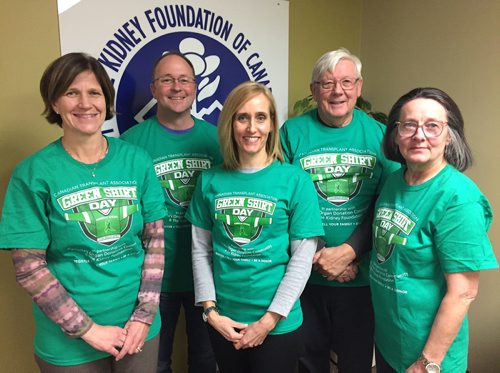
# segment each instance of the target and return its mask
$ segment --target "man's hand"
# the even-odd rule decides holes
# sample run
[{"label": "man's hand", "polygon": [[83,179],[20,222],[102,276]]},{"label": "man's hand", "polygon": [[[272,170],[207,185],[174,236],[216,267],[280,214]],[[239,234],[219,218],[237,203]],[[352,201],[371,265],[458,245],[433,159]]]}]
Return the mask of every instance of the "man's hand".
[{"label": "man's hand", "polygon": [[352,263],[348,265],[345,271],[335,279],[337,281],[342,283],[343,282],[347,282],[353,280],[356,276],[358,272],[358,265],[356,262],[352,262]]},{"label": "man's hand", "polygon": [[[313,260],[313,268],[321,274],[321,275],[329,280],[335,280],[345,272],[348,270],[348,266],[357,258],[354,250],[348,243],[344,243],[339,246],[324,248],[315,253]],[[348,278],[351,279],[352,271],[348,271],[344,277],[340,277],[341,282],[349,281]],[[356,274],[357,272],[357,265],[356,267]]]}]

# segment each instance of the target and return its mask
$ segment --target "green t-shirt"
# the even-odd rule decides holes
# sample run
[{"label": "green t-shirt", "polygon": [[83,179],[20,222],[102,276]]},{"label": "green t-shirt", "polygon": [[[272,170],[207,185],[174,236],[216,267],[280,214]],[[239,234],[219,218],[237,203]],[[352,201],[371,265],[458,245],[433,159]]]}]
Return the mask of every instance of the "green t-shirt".
[{"label": "green t-shirt", "polygon": [[[370,279],[375,317],[375,335],[376,345],[390,365],[399,372],[404,372],[420,355],[428,337],[436,314],[446,291],[446,282],[444,274],[497,268],[498,264],[493,253],[487,234],[492,220],[492,212],[490,204],[474,183],[467,177],[448,164],[438,175],[420,185],[410,186],[405,182],[403,169],[391,175],[382,190],[376,204],[373,227],[374,239],[370,269]],[[441,365],[443,372],[465,372],[467,364],[468,330],[466,317],[457,336],[450,347]]]},{"label": "green t-shirt", "polygon": [[[236,321],[249,324],[256,321],[265,314],[285,273],[290,257],[290,241],[319,236],[323,234],[317,201],[313,193],[313,186],[306,173],[293,166],[276,161],[265,168],[254,173],[244,173],[226,170],[219,166],[204,172],[201,176],[186,216],[194,225],[211,232],[213,248],[213,275],[218,306],[221,314],[227,316]],[[302,313],[298,299],[287,318],[279,321],[271,334],[283,334],[297,329],[302,324]]]},{"label": "green t-shirt", "polygon": [[[325,235],[326,247],[338,246],[347,240],[366,215],[371,203],[375,200],[386,177],[400,166],[396,163],[388,161],[381,151],[381,143],[386,127],[358,109],[354,110],[351,124],[341,128],[329,127],[319,122],[317,108],[300,116],[287,120],[281,129],[281,142],[286,160],[307,171],[314,183],[316,196],[319,202]],[[369,254],[361,256],[358,275],[354,280],[344,283],[326,280],[316,271],[312,272],[309,282],[313,284],[332,286],[365,286],[369,284],[368,274]]]},{"label": "green t-shirt", "polygon": [[163,280],[162,291],[193,291],[193,283],[191,257],[191,226],[184,216],[199,175],[202,171],[222,162],[217,137],[216,127],[206,122],[193,117],[195,124],[191,130],[180,133],[174,133],[164,128],[158,121],[156,117],[152,117],[126,131],[121,138],[145,149],[153,159],[155,172],[164,190],[168,213],[164,220],[165,244],[165,268]]},{"label": "green t-shirt", "polygon": [[[75,161],[63,148],[59,139],[20,163],[14,172],[7,190],[0,228],[0,248],[7,249],[15,248],[46,249],[47,267],[82,309],[98,324],[124,326],[134,311],[140,284],[144,252],[141,241],[142,230],[145,223],[163,218],[166,214],[163,194],[153,172],[151,159],[144,150],[114,138],[108,138],[109,147],[108,154],[95,167]],[[36,331],[34,344],[35,352],[43,360],[56,365],[75,365],[107,357],[107,353],[95,350],[81,339],[71,339],[33,303]],[[158,314],[148,334],[148,340],[159,332],[160,320]]]}]

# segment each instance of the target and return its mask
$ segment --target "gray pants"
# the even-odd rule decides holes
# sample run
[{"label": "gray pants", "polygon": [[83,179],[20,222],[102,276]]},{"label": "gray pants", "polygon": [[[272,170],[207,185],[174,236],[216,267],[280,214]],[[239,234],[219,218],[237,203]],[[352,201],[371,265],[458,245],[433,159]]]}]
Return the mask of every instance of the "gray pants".
[{"label": "gray pants", "polygon": [[159,335],[146,342],[142,348],[142,352],[131,355],[127,355],[117,363],[113,356],[106,358],[97,360],[82,364],[70,366],[60,366],[51,364],[46,362],[35,355],[35,360],[39,367],[41,373],[156,373],[158,353],[159,339]]}]

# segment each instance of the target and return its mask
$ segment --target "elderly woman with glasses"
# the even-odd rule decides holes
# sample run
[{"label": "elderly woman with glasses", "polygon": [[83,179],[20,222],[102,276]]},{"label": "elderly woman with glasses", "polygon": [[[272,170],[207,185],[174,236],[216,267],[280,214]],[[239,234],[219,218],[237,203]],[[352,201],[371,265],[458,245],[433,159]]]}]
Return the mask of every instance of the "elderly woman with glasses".
[{"label": "elderly woman with glasses", "polygon": [[455,102],[444,92],[435,88],[417,88],[402,96],[390,110],[388,127],[383,140],[383,150],[388,158],[401,163],[403,167],[388,178],[376,203],[373,224],[374,248],[371,259],[370,278],[375,316],[375,337],[377,364],[377,372],[465,372],[467,367],[468,326],[467,312],[478,291],[479,271],[498,267],[487,233],[492,220],[492,210],[488,201],[475,184],[462,173],[471,163],[471,152],[465,139],[462,116]]}]

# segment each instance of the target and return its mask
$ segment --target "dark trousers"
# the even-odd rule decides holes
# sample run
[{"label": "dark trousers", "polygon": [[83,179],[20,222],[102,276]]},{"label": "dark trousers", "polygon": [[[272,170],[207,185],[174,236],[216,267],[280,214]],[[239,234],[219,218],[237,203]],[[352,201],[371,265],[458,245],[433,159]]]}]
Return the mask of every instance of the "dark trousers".
[{"label": "dark trousers", "polygon": [[376,368],[377,373],[397,373],[387,362],[383,357],[380,352],[377,348],[375,348]]},{"label": "dark trousers", "polygon": [[216,373],[216,367],[215,357],[209,339],[206,326],[202,319],[202,314],[203,308],[194,306],[194,292],[162,292],[160,296],[160,310],[162,325],[160,333],[160,343],[158,357],[158,366],[157,373],[171,373],[171,358],[173,347],[175,332],[181,306],[182,305],[185,314],[188,349],[188,373]]},{"label": "dark trousers", "polygon": [[143,344],[142,352],[135,354],[127,355],[121,360],[117,362],[113,356],[81,364],[69,366],[59,366],[48,363],[35,355],[35,360],[40,369],[40,373],[154,373],[156,370],[156,362],[158,351],[158,345],[159,337],[157,336]]},{"label": "dark trousers", "polygon": [[368,373],[372,371],[374,318],[370,291],[369,287],[332,287],[308,284],[301,297],[301,302],[304,315],[303,333],[304,339],[304,348],[299,361],[299,373],[330,373],[330,351],[334,350],[338,358],[338,369],[340,373]]},{"label": "dark trousers", "polygon": [[215,354],[220,373],[291,373],[295,372],[301,346],[301,339],[300,328],[292,332],[278,335],[268,335],[262,345],[252,348],[237,350],[234,348],[233,343],[228,341],[218,332],[209,325],[209,334]]}]

